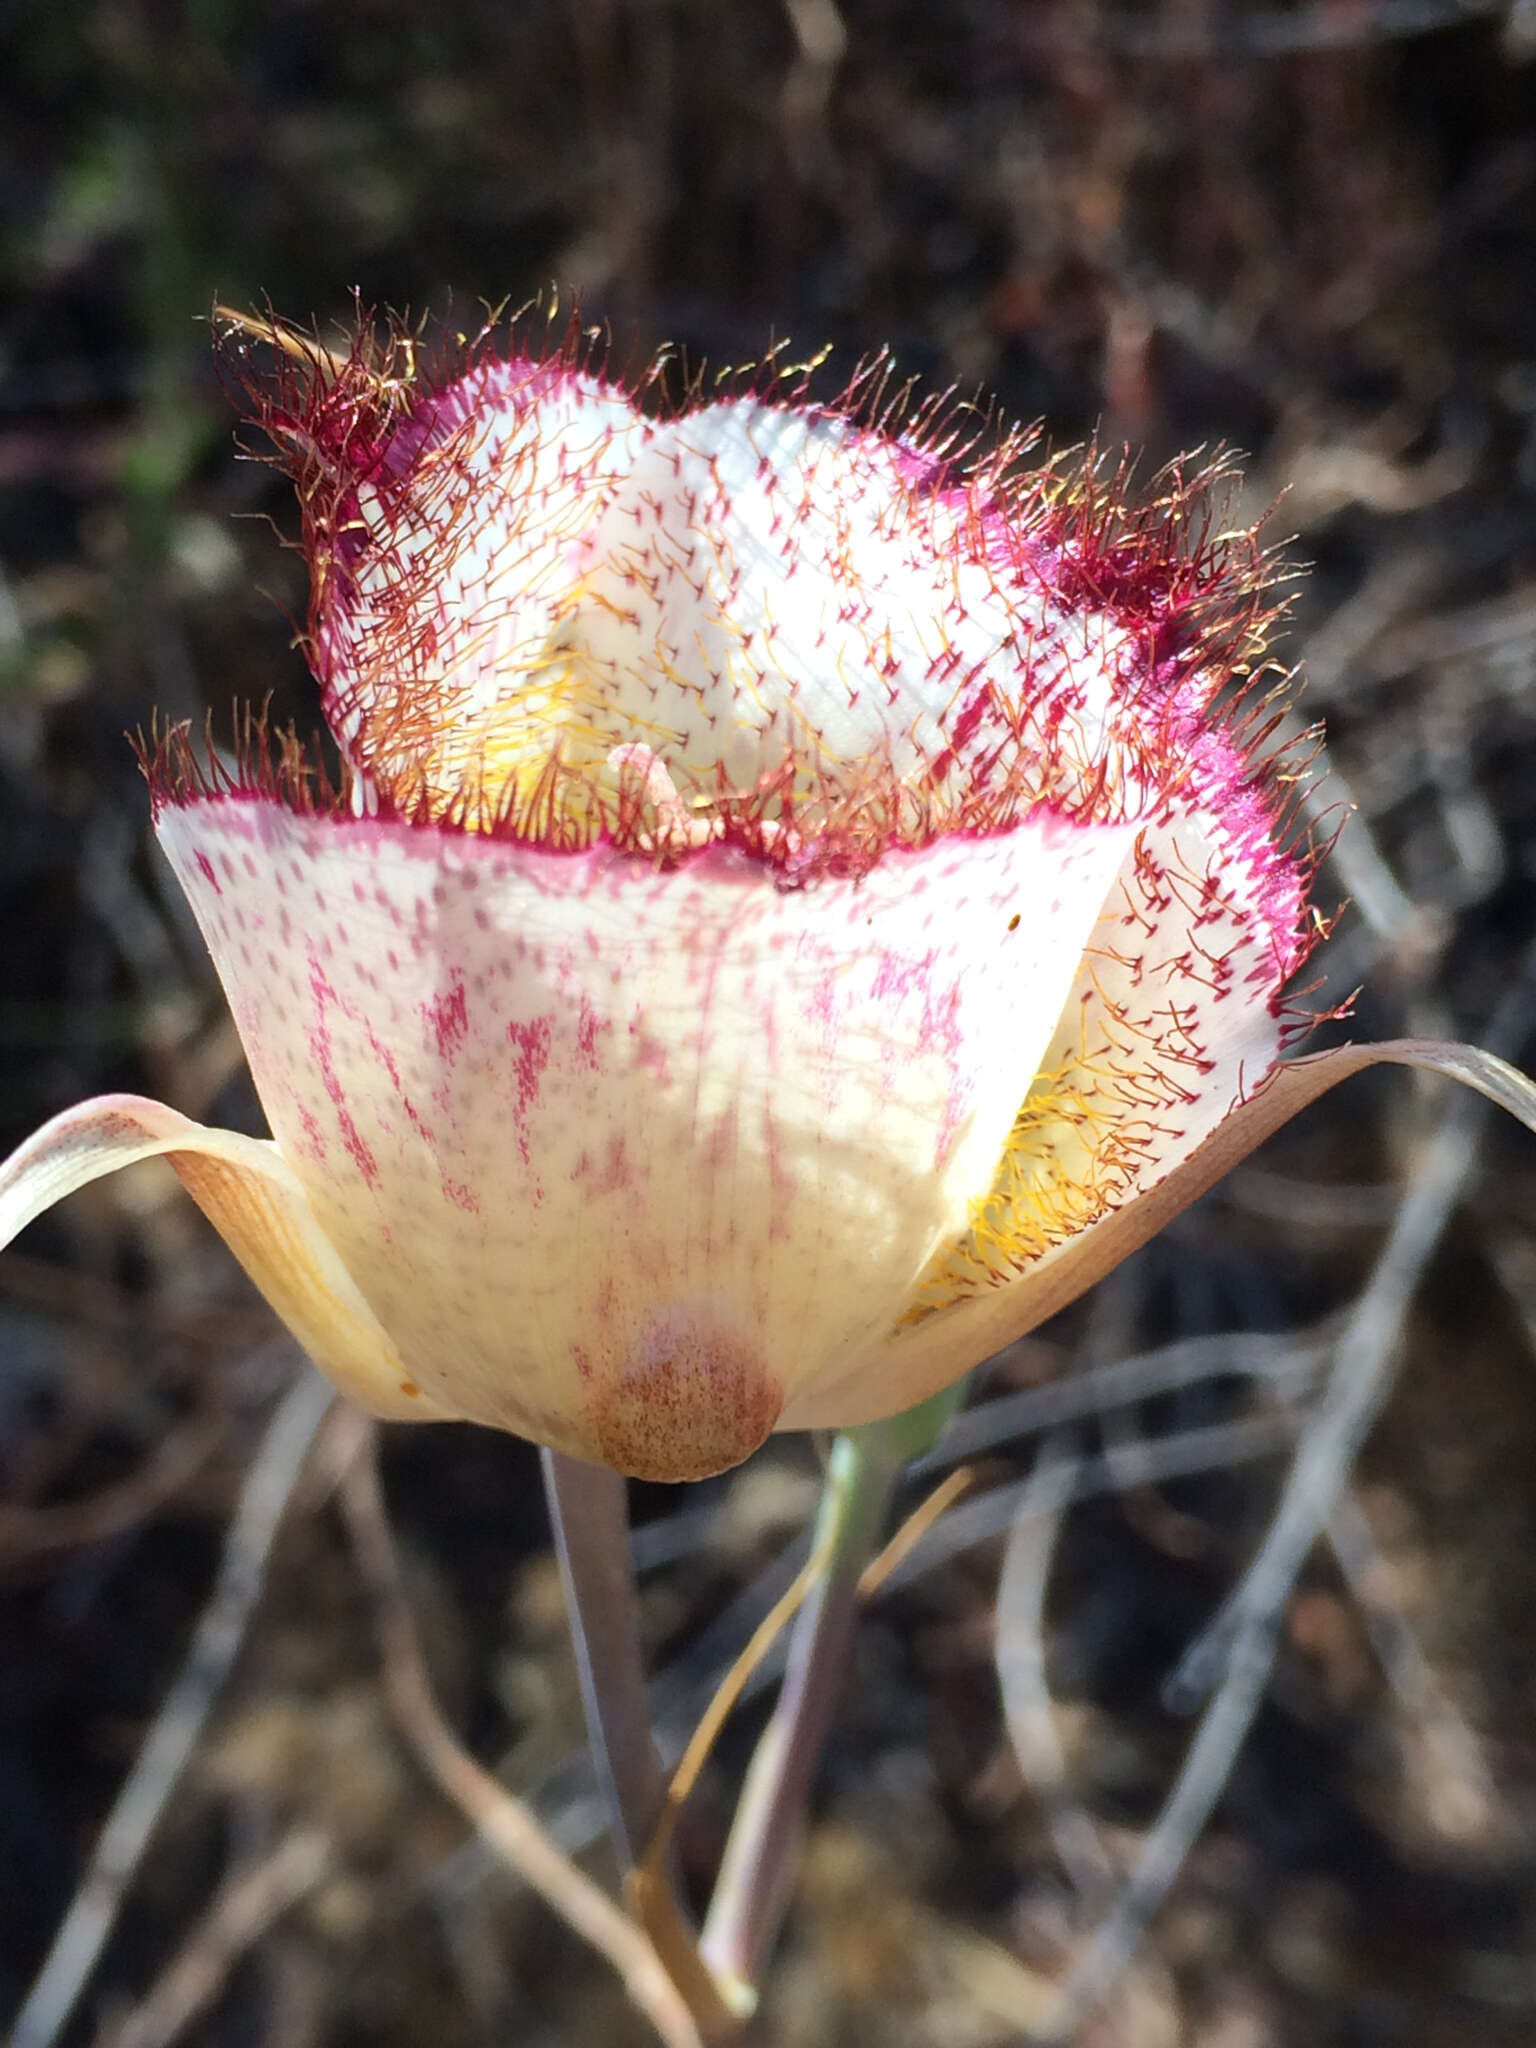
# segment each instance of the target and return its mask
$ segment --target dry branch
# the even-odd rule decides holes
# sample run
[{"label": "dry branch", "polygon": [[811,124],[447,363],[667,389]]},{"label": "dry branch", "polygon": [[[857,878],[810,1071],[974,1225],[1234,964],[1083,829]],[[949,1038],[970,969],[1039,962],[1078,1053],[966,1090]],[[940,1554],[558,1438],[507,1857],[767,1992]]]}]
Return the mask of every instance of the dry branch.
[{"label": "dry branch", "polygon": [[60,2037],[107,1941],[144,1852],[194,1750],[241,1645],[260,1595],[267,1560],[318,1428],[333,1398],[329,1386],[305,1367],[278,1406],[250,1468],[228,1536],[213,1592],[194,1632],[187,1655],[104,1826],[77,1892],[16,2022],[9,2048],[49,2048]]},{"label": "dry branch", "polygon": [[373,1604],[387,1698],[401,1732],[429,1777],[470,1822],[483,1841],[613,1966],[668,2048],[702,2048],[701,2037],[689,2011],[642,1932],[607,1895],[563,1854],[526,1806],[497,1781],[458,1741],[435,1699],[384,1506],[374,1433],[341,1482],[340,1498],[360,1571]]}]

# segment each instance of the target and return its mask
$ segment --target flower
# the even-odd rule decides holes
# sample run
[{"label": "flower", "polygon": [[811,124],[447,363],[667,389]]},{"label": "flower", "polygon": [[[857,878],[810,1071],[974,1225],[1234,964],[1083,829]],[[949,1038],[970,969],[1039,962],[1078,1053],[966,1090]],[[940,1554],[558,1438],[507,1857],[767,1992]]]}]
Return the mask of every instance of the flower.
[{"label": "flower", "polygon": [[222,977],[274,1138],[210,1130],[141,1097],[108,1096],[57,1117],[0,1170],[0,1239],[74,1186],[135,1158],[164,1153],[318,1366],[381,1415],[476,1418],[648,1478],[696,1477],[740,1460],[773,1428],[847,1424],[898,1411],[946,1384],[1076,1294],[1339,1069],[1276,1068],[1289,1036],[1281,993],[1308,946],[1307,860],[1281,819],[1289,771],[1233,712],[1234,681],[1257,674],[1269,602],[1253,537],[1212,532],[1209,489],[1177,478],[1140,513],[1092,466],[1028,465],[1022,440],[973,461],[941,418],[887,408],[878,367],[834,405],[740,388],[666,412],[584,367],[576,347],[469,349],[452,374],[423,376],[405,335],[335,358],[276,328],[283,354],[260,419],[299,486],[313,595],[308,647],[343,770],[335,790],[296,746],[253,731],[236,770],[199,766],[180,730],[146,750],[156,829]]}]

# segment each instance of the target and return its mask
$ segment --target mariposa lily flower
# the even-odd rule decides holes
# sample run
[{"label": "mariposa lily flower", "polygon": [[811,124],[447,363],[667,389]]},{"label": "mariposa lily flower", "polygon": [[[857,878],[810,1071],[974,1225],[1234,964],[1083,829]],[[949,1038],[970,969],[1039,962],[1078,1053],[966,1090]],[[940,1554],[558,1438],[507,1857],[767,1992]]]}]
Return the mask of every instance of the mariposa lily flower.
[{"label": "mariposa lily flower", "polygon": [[[1364,1048],[1288,1066],[1284,990],[1308,946],[1307,861],[1280,815],[1289,772],[1233,713],[1234,681],[1256,673],[1269,600],[1252,536],[1212,533],[1206,494],[1177,480],[1139,514],[1093,468],[1029,467],[1017,441],[970,465],[934,417],[883,422],[877,379],[832,406],[742,390],[657,415],[564,348],[469,352],[451,375],[424,377],[404,336],[338,358],[274,329],[284,352],[260,419],[299,485],[313,594],[309,649],[343,771],[334,791],[294,746],[251,741],[236,772],[197,763],[183,733],[163,734],[147,760],[157,832],[215,958],[273,1134],[267,1141],[200,1126],[157,1102],[110,1095],[59,1116],[0,1169],[0,1240],[74,1187],[130,1161],[164,1154],[317,1366],[379,1415],[473,1418],[651,1479],[702,1476],[743,1458],[774,1428],[857,1424],[934,1393],[1084,1289],[1294,1109],[1369,1057],[1441,1062],[1434,1048]],[[1527,1083],[1470,1053],[1466,1076],[1529,1117]]]}]

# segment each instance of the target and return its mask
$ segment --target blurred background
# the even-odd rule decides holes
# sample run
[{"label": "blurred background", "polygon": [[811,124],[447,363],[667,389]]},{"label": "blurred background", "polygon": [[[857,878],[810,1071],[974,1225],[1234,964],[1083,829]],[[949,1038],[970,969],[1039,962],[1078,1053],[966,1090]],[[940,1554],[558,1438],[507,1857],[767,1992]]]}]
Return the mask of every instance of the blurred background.
[{"label": "blurred background", "polygon": [[[292,638],[306,595],[286,486],[238,453],[207,327],[212,303],[272,307],[327,334],[362,301],[477,324],[482,304],[571,292],[628,363],[667,341],[712,364],[834,343],[833,378],[882,344],[922,391],[984,392],[1064,445],[1092,431],[1157,463],[1200,443],[1246,452],[1245,517],[1283,498],[1269,530],[1299,580],[1279,649],[1308,675],[1300,715],[1327,719],[1339,840],[1321,900],[1347,905],[1309,1001],[1324,1009],[1365,983],[1353,1030],[1486,1036],[1529,1063],[1536,868],[1536,7],[1469,0],[725,0],[12,1],[0,99],[0,1146],[90,1092],[135,1088],[214,1122],[262,1128],[213,976],[151,843],[128,729],[261,700],[311,726],[315,696]],[[1443,1098],[1403,1074],[1355,1082],[1266,1150],[1092,1300],[1003,1361],[993,1388],[1096,1387],[1048,1445],[1084,1500],[1032,1521],[994,1624],[1008,1512],[872,1605],[757,2042],[963,2048],[1025,2039],[1172,1785],[1192,1723],[1164,1682],[1253,1554],[1328,1346],[1360,1300],[1409,1180],[1438,1174],[1444,1237],[1415,1267],[1400,1368],[1347,1504],[1279,1619],[1278,1658],[1251,1737],[1147,1942],[1077,2038],[1138,2048],[1529,2043],[1536,2030],[1536,1140],[1490,1123],[1462,1175],[1425,1149]],[[399,1743],[381,1698],[367,1603],[326,1487],[334,1455],[299,1482],[235,1663],[61,2040],[75,2044],[632,2043],[651,2038],[606,1970],[478,1849]],[[166,1172],[142,1168],[78,1196],[0,1258],[0,2016],[18,2009],[205,1609],[242,1479],[295,1367],[292,1350]],[[423,1428],[386,1437],[388,1497],[442,1698],[469,1743],[576,1845],[591,1835],[571,1672],[531,1451],[469,1430]],[[634,1497],[663,1728],[686,1729],[815,1499],[812,1447],[779,1442],[728,1482]],[[706,1878],[766,1694],[739,1715],[691,1815],[684,1862]],[[980,1451],[988,1481],[1030,1472],[1029,1409]],[[1183,1359],[1116,1393],[1103,1368],[1180,1341]]]}]

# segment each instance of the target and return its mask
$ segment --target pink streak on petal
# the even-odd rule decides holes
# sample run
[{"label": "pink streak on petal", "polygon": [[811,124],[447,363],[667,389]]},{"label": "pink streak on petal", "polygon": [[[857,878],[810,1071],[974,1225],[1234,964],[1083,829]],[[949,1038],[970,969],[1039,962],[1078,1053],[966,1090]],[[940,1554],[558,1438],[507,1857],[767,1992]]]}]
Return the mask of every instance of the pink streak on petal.
[{"label": "pink streak on petal", "polygon": [[311,955],[309,962],[310,983],[316,1020],[309,1034],[309,1044],[328,1096],[335,1110],[339,1130],[344,1144],[366,1182],[375,1187],[379,1179],[378,1161],[361,1134],[346,1102],[345,1093],[334,1066],[328,1009],[339,1006],[339,1000],[318,961]]},{"label": "pink streak on petal", "polygon": [[514,1120],[520,1152],[525,1165],[531,1165],[529,1127],[531,1114],[538,1104],[542,1077],[549,1062],[553,1027],[548,1017],[527,1021],[513,1020],[507,1024],[506,1035],[515,1052],[513,1071],[516,1093]]},{"label": "pink streak on petal", "polygon": [[451,1065],[468,1032],[465,989],[462,981],[456,981],[446,994],[433,999],[424,1007],[428,1022],[434,1034],[439,1055],[444,1062]]},{"label": "pink streak on petal", "polygon": [[601,1072],[600,1040],[612,1032],[612,1021],[600,1016],[587,997],[582,996],[576,1042],[577,1057],[591,1072]]}]

